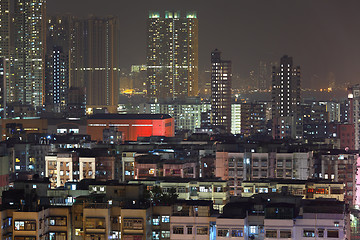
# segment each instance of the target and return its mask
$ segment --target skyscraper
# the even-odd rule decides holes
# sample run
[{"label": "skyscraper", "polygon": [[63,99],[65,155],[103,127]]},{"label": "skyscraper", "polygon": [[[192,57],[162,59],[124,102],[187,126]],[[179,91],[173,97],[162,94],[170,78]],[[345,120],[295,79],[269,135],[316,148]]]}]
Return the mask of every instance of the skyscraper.
[{"label": "skyscraper", "polygon": [[353,124],[354,126],[353,138],[355,143],[355,150],[359,150],[360,142],[360,85],[358,84],[356,85],[350,86],[348,89],[348,111],[347,116],[348,114],[347,122],[345,123]]},{"label": "skyscraper", "polygon": [[46,61],[45,84],[45,90],[46,94],[45,98],[45,102],[47,109],[57,112],[63,112],[66,108],[68,96],[69,82],[69,69],[70,71],[69,56],[72,37],[71,37],[73,17],[69,16],[53,16],[48,18],[47,25],[47,42]]},{"label": "skyscraper", "polygon": [[118,102],[119,88],[119,56],[118,21],[116,17],[98,18],[93,17],[83,20],[78,20],[74,21],[72,35],[71,55],[70,84],[71,87],[78,87],[86,89],[86,100],[87,108],[105,107],[111,112],[116,112]]},{"label": "skyscraper", "polygon": [[0,115],[1,113],[0,118],[6,117],[3,111],[5,110],[6,106],[6,99],[5,90],[6,72],[6,65],[7,61],[3,58],[0,57]]},{"label": "skyscraper", "polygon": [[10,25],[11,21],[10,14],[10,0],[0,0],[0,20],[1,24],[0,31],[0,56],[2,57],[6,56],[9,57],[10,53]]},{"label": "skyscraper", "polygon": [[46,71],[46,105],[50,107],[54,111],[59,113],[65,110],[66,106],[68,97],[69,81],[69,71],[68,54],[65,54],[62,47],[53,47],[51,54],[47,54],[46,63],[47,64]]},{"label": "skyscraper", "polygon": [[266,62],[262,61],[260,61],[259,66],[259,67],[258,86],[256,87],[260,90],[267,90],[268,88],[268,82],[270,78],[270,71],[268,71],[268,66]]},{"label": "skyscraper", "polygon": [[73,29],[73,25],[74,17],[70,15],[65,15],[63,16],[48,16],[47,21],[47,35],[46,42],[47,50],[47,54],[52,53],[54,47],[61,47],[66,55],[69,51],[73,40],[71,34]]},{"label": "skyscraper", "polygon": [[211,119],[212,125],[217,126],[223,126],[227,132],[231,132],[231,79],[232,75],[231,68],[231,61],[226,61],[221,59],[221,52],[216,48],[211,54],[211,65],[212,69],[211,76]]},{"label": "skyscraper", "polygon": [[272,115],[274,127],[273,130],[273,134],[274,138],[283,138],[287,137],[294,138],[302,138],[302,133],[300,99],[300,66],[293,67],[293,58],[286,55],[281,58],[279,67],[273,67],[272,82]]},{"label": "skyscraper", "polygon": [[14,29],[14,60],[13,64],[14,70],[14,79],[8,82],[8,95],[7,97],[9,102],[18,102],[30,104],[36,107],[41,107],[44,102],[45,83],[44,85],[45,74],[46,27],[46,0],[14,0],[14,21],[13,25]]},{"label": "skyscraper", "polygon": [[166,11],[164,16],[160,16],[159,12],[150,12],[147,27],[147,74],[148,76],[147,91],[149,99],[154,100],[171,100],[181,98],[185,98],[189,96],[196,96],[198,93],[198,21],[196,12],[189,12],[182,18],[179,11]]},{"label": "skyscraper", "polygon": [[1,67],[0,74],[1,81],[0,86],[0,108],[5,109],[6,107],[6,94],[7,96],[6,89],[7,91],[6,84],[8,82],[10,82],[10,65],[11,53],[10,28],[11,21],[10,12],[10,0],[0,0],[0,69]]}]

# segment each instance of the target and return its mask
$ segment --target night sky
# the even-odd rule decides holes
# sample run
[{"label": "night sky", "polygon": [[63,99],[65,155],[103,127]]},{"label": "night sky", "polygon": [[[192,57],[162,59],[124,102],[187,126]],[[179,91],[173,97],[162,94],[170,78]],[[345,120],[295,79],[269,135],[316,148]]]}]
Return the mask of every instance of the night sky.
[{"label": "night sky", "polygon": [[[360,1],[352,0],[347,1],[335,0],[219,0],[162,0],[48,0],[48,15],[63,14],[72,14],[76,16],[85,16],[94,15],[98,16],[117,15],[120,21],[120,60],[121,68],[129,69],[132,64],[145,64],[146,21],[149,10],[197,10],[199,20],[199,62],[200,72],[210,68],[210,52],[217,47],[223,52],[223,58],[233,60],[233,73],[246,78],[251,70],[256,70],[260,60],[273,61],[279,61],[280,57],[285,54],[292,56],[296,65],[300,65],[302,69],[302,86],[308,88],[328,87],[328,76],[331,71],[335,76],[337,84],[352,83],[360,83],[360,8]],[[315,74],[320,81],[312,81],[311,79]]]}]

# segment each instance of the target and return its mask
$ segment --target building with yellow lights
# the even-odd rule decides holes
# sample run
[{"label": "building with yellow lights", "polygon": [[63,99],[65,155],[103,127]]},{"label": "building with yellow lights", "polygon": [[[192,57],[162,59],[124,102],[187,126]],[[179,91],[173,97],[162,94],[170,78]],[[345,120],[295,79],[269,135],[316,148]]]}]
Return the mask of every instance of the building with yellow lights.
[{"label": "building with yellow lights", "polygon": [[165,11],[165,15],[162,15],[158,12],[149,12],[147,35],[147,74],[148,78],[147,91],[150,100],[168,100],[172,99],[185,98],[189,96],[196,96],[198,93],[198,21],[196,12],[187,12],[186,16],[181,16],[180,11]]},{"label": "building with yellow lights", "polygon": [[14,67],[12,79],[7,83],[7,97],[9,102],[18,102],[31,104],[35,107],[40,107],[44,104],[45,78],[45,51],[46,39],[45,35],[46,29],[46,0],[34,0],[30,1],[26,0],[13,1],[14,5],[14,20],[13,25],[14,40],[13,67]]},{"label": "building with yellow lights", "polygon": [[106,108],[110,113],[115,113],[117,108],[119,92],[119,60],[118,19],[115,17],[100,18],[96,17],[92,17],[87,19],[76,19],[73,24],[73,36],[75,40],[73,44],[71,52],[70,73],[70,87],[82,88],[86,89],[86,107],[91,109],[98,108]]}]

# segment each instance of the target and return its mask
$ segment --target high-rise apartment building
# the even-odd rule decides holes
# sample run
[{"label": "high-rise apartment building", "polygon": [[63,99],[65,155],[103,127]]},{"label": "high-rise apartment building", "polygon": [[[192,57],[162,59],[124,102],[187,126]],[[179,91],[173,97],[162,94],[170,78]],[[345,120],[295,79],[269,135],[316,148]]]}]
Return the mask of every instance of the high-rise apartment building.
[{"label": "high-rise apartment building", "polygon": [[268,82],[270,75],[267,70],[268,70],[268,66],[266,62],[260,61],[259,66],[258,86],[257,86],[259,90],[266,90],[268,85]]},{"label": "high-rise apartment building", "polygon": [[1,67],[0,74],[1,81],[0,84],[0,109],[6,109],[6,84],[10,79],[10,62],[11,54],[10,48],[11,44],[10,37],[10,26],[11,22],[10,9],[10,0],[0,0],[0,69]]},{"label": "high-rise apartment building", "polygon": [[66,54],[69,52],[71,47],[73,38],[72,38],[71,34],[73,29],[73,23],[75,19],[73,16],[69,15],[63,15],[65,16],[59,15],[61,16],[48,16],[47,19],[47,31],[46,35],[47,35],[46,43],[47,49],[47,53],[51,53],[54,47],[61,47]]},{"label": "high-rise apartment building", "polygon": [[161,16],[159,12],[150,12],[149,15],[147,33],[147,77],[148,75],[147,91],[149,99],[154,100],[171,100],[181,98],[185,98],[189,96],[196,96],[198,93],[198,21],[196,12],[188,12],[185,16],[181,16],[179,11],[166,11],[164,16]]},{"label": "high-rise apartment building", "polygon": [[262,135],[266,133],[266,104],[262,103],[231,103],[231,134],[241,134],[245,137],[249,137],[257,135]]},{"label": "high-rise apartment building", "polygon": [[46,90],[46,105],[51,107],[52,110],[56,112],[61,112],[65,110],[68,103],[69,75],[69,67],[68,54],[64,53],[63,48],[61,47],[53,47],[52,54],[47,55],[46,62],[46,80],[47,80],[45,88]]},{"label": "high-rise apartment building", "polygon": [[88,108],[106,107],[109,112],[116,112],[116,108],[118,103],[119,87],[119,58],[118,19],[115,17],[100,18],[93,17],[83,20],[75,20],[72,26],[73,28],[71,35],[72,40],[71,53],[70,86],[84,88],[86,89],[86,103]]},{"label": "high-rise apartment building", "polygon": [[1,114],[0,117],[1,118],[5,117],[4,112],[4,111],[6,107],[6,101],[5,88],[7,69],[7,63],[8,63],[5,58],[1,57],[0,58],[0,112],[2,112],[2,114],[0,113]]},{"label": "high-rise apartment building", "polygon": [[354,130],[355,150],[358,150],[360,145],[360,94],[360,85],[358,84],[348,88],[348,109],[346,112],[347,118],[345,118],[349,124],[353,124],[354,126]]},{"label": "high-rise apartment building", "polygon": [[0,0],[0,19],[1,23],[0,34],[1,38],[0,39],[0,57],[9,57],[10,53],[10,25],[11,21],[10,12],[10,1],[12,0]]},{"label": "high-rise apartment building", "polygon": [[36,107],[40,107],[44,104],[45,80],[45,61],[46,39],[46,0],[14,0],[14,20],[13,24],[14,42],[13,80],[10,80],[7,84],[8,92],[7,97],[9,102],[18,102],[30,104]]},{"label": "high-rise apartment building", "polygon": [[45,88],[45,104],[48,110],[57,112],[61,112],[65,110],[67,104],[69,84],[69,75],[70,65],[69,61],[70,49],[72,42],[71,34],[72,30],[72,25],[74,18],[71,16],[50,16],[47,21],[47,32],[46,43],[47,47],[46,56]]},{"label": "high-rise apartment building", "polygon": [[224,127],[227,132],[231,132],[231,79],[232,75],[231,70],[231,61],[221,59],[221,52],[216,48],[211,54],[211,65],[212,69],[211,76],[211,119],[212,125],[216,126],[220,126]]},{"label": "high-rise apartment building", "polygon": [[313,140],[326,139],[329,135],[329,114],[326,110],[326,105],[320,102],[310,101],[306,101],[301,105],[303,120],[303,139]]},{"label": "high-rise apartment building", "polygon": [[302,138],[302,133],[300,99],[300,66],[294,67],[292,58],[286,55],[281,58],[279,67],[273,67],[272,80],[272,107],[273,129],[273,138]]}]

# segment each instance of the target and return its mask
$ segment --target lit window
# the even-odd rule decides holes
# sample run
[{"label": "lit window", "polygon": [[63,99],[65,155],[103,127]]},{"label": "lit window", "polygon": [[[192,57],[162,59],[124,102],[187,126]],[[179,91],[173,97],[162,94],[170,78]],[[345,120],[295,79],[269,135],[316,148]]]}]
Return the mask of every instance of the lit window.
[{"label": "lit window", "polygon": [[170,221],[170,217],[168,216],[162,216],[162,222],[165,223],[169,223]]},{"label": "lit window", "polygon": [[258,231],[257,226],[250,226],[250,234],[257,234]]},{"label": "lit window", "polygon": [[153,218],[152,222],[153,220],[153,225],[156,226],[157,226],[161,223],[160,222],[159,218]]},{"label": "lit window", "polygon": [[228,237],[229,235],[229,229],[218,229],[218,236],[221,237]]},{"label": "lit window", "polygon": [[313,229],[304,229],[303,232],[303,237],[309,237],[314,238],[315,236],[315,230]]}]

